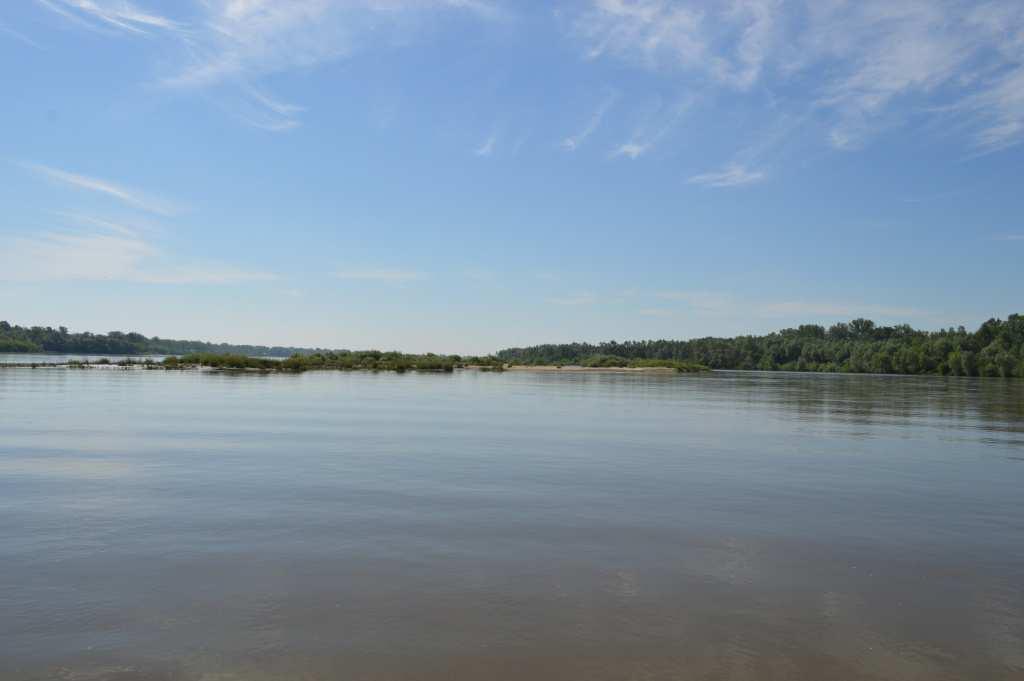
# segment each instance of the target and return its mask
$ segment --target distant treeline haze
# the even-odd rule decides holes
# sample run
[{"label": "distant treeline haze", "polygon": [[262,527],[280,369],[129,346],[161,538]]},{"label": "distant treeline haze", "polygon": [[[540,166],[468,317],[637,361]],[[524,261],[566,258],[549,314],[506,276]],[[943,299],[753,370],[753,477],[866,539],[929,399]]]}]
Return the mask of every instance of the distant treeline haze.
[{"label": "distant treeline haze", "polygon": [[318,349],[274,346],[220,344],[189,340],[173,340],[156,337],[148,338],[142,334],[112,331],[106,334],[72,333],[65,327],[22,327],[0,320],[0,352],[50,352],[74,354],[123,355],[181,355],[193,353],[231,353],[249,356],[288,357],[294,354],[311,354]]},{"label": "distant treeline haze", "polygon": [[934,332],[916,330],[907,325],[880,326],[869,320],[859,319],[830,326],[804,325],[761,336],[741,336],[734,338],[704,338],[689,340],[661,340],[591,343],[552,344],[502,350],[496,356],[509,363],[548,365],[585,364],[596,356],[618,358],[625,362],[641,359],[673,360],[701,364],[716,369],[780,370],[867,373],[932,374],[942,375],[1024,377],[1024,316],[1015,313],[1005,320],[991,319],[971,333],[962,327]]}]

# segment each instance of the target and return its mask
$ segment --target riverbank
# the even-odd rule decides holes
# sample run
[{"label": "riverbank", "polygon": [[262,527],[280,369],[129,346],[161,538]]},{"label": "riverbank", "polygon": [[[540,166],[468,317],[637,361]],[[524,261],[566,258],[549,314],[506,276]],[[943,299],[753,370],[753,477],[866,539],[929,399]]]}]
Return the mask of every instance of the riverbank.
[{"label": "riverbank", "polygon": [[513,365],[505,367],[505,371],[526,372],[559,373],[698,373],[698,370],[685,371],[674,367],[666,366],[644,367],[589,367],[577,365],[565,365],[561,366],[545,365]]},{"label": "riverbank", "polygon": [[275,365],[249,366],[214,366],[196,363],[170,363],[148,361],[140,362],[131,361],[101,362],[56,362],[0,363],[0,369],[129,370],[201,371],[218,372],[283,373],[299,373],[307,371],[390,371],[398,372],[413,371],[423,373],[448,373],[456,371],[543,373],[618,373],[622,374],[651,373],[657,374],[702,373],[711,369],[681,369],[669,366],[641,367],[588,367],[576,365],[553,366],[541,365],[516,365],[510,366],[470,365],[447,368],[406,367],[402,366],[395,367],[383,366],[374,368],[362,367],[315,366],[298,368],[290,368],[275,360]]}]

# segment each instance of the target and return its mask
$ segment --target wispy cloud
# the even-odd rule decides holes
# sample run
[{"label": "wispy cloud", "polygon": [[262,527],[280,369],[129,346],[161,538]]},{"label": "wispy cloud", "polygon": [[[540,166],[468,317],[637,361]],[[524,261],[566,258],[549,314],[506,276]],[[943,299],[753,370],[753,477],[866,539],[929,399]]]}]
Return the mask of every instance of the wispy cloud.
[{"label": "wispy cloud", "polygon": [[651,68],[690,71],[737,89],[748,89],[757,79],[775,36],[774,30],[779,2],[775,0],[739,0],[729,3],[678,2],[670,3],[659,0],[593,0],[588,10],[578,17],[573,32],[587,44],[586,56],[591,59],[611,55],[636,61]]},{"label": "wispy cloud", "polygon": [[144,34],[150,29],[175,30],[181,28],[181,24],[166,17],[145,11],[125,0],[110,1],[104,0],[35,0],[41,5],[60,15],[77,23],[92,28],[105,26],[111,29],[124,32]]},{"label": "wispy cloud", "polygon": [[254,87],[250,86],[245,89],[253,99],[270,110],[282,116],[289,116],[306,111],[305,107],[282,102],[277,99]]},{"label": "wispy cloud", "polygon": [[21,236],[11,239],[0,254],[0,280],[27,282],[66,281],[115,281],[156,284],[225,284],[276,279],[274,274],[248,270],[220,263],[198,263],[180,264],[173,262],[154,245],[138,237],[100,232],[51,232],[36,236]]},{"label": "wispy cloud", "polygon": [[405,41],[418,17],[439,11],[463,12],[489,20],[501,19],[505,14],[497,4],[484,0],[206,0],[198,3],[198,18],[188,24],[145,10],[125,0],[36,0],[39,4],[84,28],[127,34],[158,33],[177,42],[184,61],[164,57],[162,67],[170,72],[158,81],[166,87],[187,90],[225,86],[238,98],[232,114],[247,125],[269,131],[280,132],[297,128],[302,107],[284,103],[253,85],[269,74],[309,68],[347,56],[367,46]]},{"label": "wispy cloud", "polygon": [[1009,234],[996,237],[996,240],[1003,241],[1024,241],[1024,234]]},{"label": "wispy cloud", "polygon": [[26,163],[24,167],[50,179],[65,185],[109,196],[135,208],[162,215],[173,215],[179,210],[176,206],[165,200],[152,197],[138,191],[104,180],[40,164]]},{"label": "wispy cloud", "polygon": [[598,130],[607,112],[614,104],[618,96],[616,93],[610,93],[602,101],[588,119],[586,124],[580,131],[573,135],[565,138],[561,143],[561,147],[568,151],[576,151],[585,141],[589,137]]},{"label": "wispy cloud", "polygon": [[963,0],[875,0],[815,2],[784,2],[780,0],[736,0],[726,3],[708,3],[697,0],[590,0],[575,16],[571,33],[583,44],[587,59],[615,57],[673,77],[684,73],[693,87],[739,94],[762,92],[761,83],[777,91],[787,87],[793,103],[826,119],[828,142],[838,149],[858,149],[880,129],[899,125],[914,116],[952,117],[956,126],[969,130],[970,144],[981,152],[999,151],[1024,141],[1024,5],[1018,0],[990,0],[982,3]]},{"label": "wispy cloud", "polygon": [[476,148],[474,150],[474,154],[481,157],[486,157],[491,156],[495,149],[497,138],[495,134],[491,134]]},{"label": "wispy cloud", "polygon": [[25,44],[38,49],[42,49],[42,45],[26,35],[9,27],[2,23],[0,23],[0,34],[7,35]]},{"label": "wispy cloud", "polygon": [[258,129],[273,132],[284,132],[298,128],[302,124],[298,121],[293,119],[275,120],[269,120],[239,116],[240,120],[250,126]]},{"label": "wispy cloud", "polygon": [[54,211],[55,215],[66,218],[72,222],[112,232],[126,236],[133,237],[138,236],[138,230],[134,228],[118,223],[112,221],[65,211]]},{"label": "wispy cloud", "polygon": [[205,4],[204,28],[188,39],[192,57],[188,65],[165,82],[171,85],[186,87],[204,86],[243,76],[251,79],[260,75],[309,66],[343,57],[380,36],[381,31],[413,13],[447,9],[467,11],[483,17],[494,18],[500,14],[490,2],[461,0],[292,0],[285,2],[274,0],[212,0]]},{"label": "wispy cloud", "polygon": [[339,279],[346,280],[392,283],[401,284],[425,278],[425,274],[413,270],[394,268],[358,268],[335,271],[332,276]]},{"label": "wispy cloud", "polygon": [[628,142],[621,145],[614,150],[612,154],[614,156],[624,156],[634,160],[647,152],[651,148],[649,144],[643,144],[635,142]]},{"label": "wispy cloud", "polygon": [[[971,95],[958,104],[956,108],[962,111],[968,111],[981,120],[975,132],[976,147],[983,152],[994,152],[1014,146],[1024,141],[1024,64],[989,81],[989,86]],[[1020,32],[1024,36],[1024,28]]]},{"label": "wispy cloud", "polygon": [[762,181],[766,176],[764,171],[760,170],[749,169],[739,164],[731,164],[719,171],[708,172],[692,176],[687,180],[689,183],[718,188],[735,187],[747,185]]},{"label": "wispy cloud", "polygon": [[286,132],[300,127],[299,115],[307,111],[306,107],[284,102],[260,89],[248,84],[243,84],[239,86],[240,96],[226,107],[234,116],[247,125],[262,130],[273,132]]},{"label": "wispy cloud", "polygon": [[84,19],[79,15],[65,8],[62,0],[36,0],[37,4],[62,17],[68,21],[78,26],[91,30],[102,30],[101,28]]},{"label": "wispy cloud", "polygon": [[627,142],[621,144],[612,151],[611,157],[624,157],[634,160],[654,149],[672,130],[683,116],[692,106],[695,100],[694,96],[688,96],[669,106],[664,106],[659,99],[654,108],[643,115]]}]

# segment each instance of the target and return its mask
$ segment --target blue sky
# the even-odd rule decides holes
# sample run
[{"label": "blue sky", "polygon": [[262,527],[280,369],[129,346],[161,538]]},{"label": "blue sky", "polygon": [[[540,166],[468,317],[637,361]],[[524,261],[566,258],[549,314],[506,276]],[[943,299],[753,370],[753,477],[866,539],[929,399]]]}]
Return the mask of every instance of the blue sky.
[{"label": "blue sky", "polygon": [[978,3],[929,0],[670,2],[666,0],[539,2],[500,0],[24,0],[0,6],[0,72],[5,91],[0,116],[0,317],[14,322],[242,342],[465,352],[540,342],[739,334],[862,316],[936,329],[1024,311],[1024,5],[1017,0]]}]

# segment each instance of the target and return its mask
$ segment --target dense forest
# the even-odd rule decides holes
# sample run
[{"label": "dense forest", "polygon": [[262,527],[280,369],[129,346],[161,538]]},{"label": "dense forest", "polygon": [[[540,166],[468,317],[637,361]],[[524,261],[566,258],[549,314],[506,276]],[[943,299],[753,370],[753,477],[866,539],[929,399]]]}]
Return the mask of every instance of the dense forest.
[{"label": "dense forest", "polygon": [[289,357],[295,354],[312,354],[319,349],[273,346],[219,344],[188,340],[173,340],[156,337],[148,338],[142,334],[113,331],[106,334],[72,333],[65,327],[22,327],[0,320],[0,352],[36,353],[44,352],[84,354],[141,355],[149,354],[166,355],[182,355],[192,353],[230,353],[248,356]]},{"label": "dense forest", "polygon": [[496,356],[509,363],[530,365],[589,364],[594,357],[615,358],[624,364],[639,359],[672,360],[697,363],[716,369],[747,369],[837,372],[958,375],[963,376],[1024,377],[1024,316],[1015,313],[1006,320],[990,319],[972,333],[962,327],[932,332],[916,330],[907,325],[880,326],[869,320],[859,319],[830,326],[804,325],[761,336],[741,336],[734,338],[703,338],[688,340],[656,340],[619,342],[555,344],[501,350]]}]

